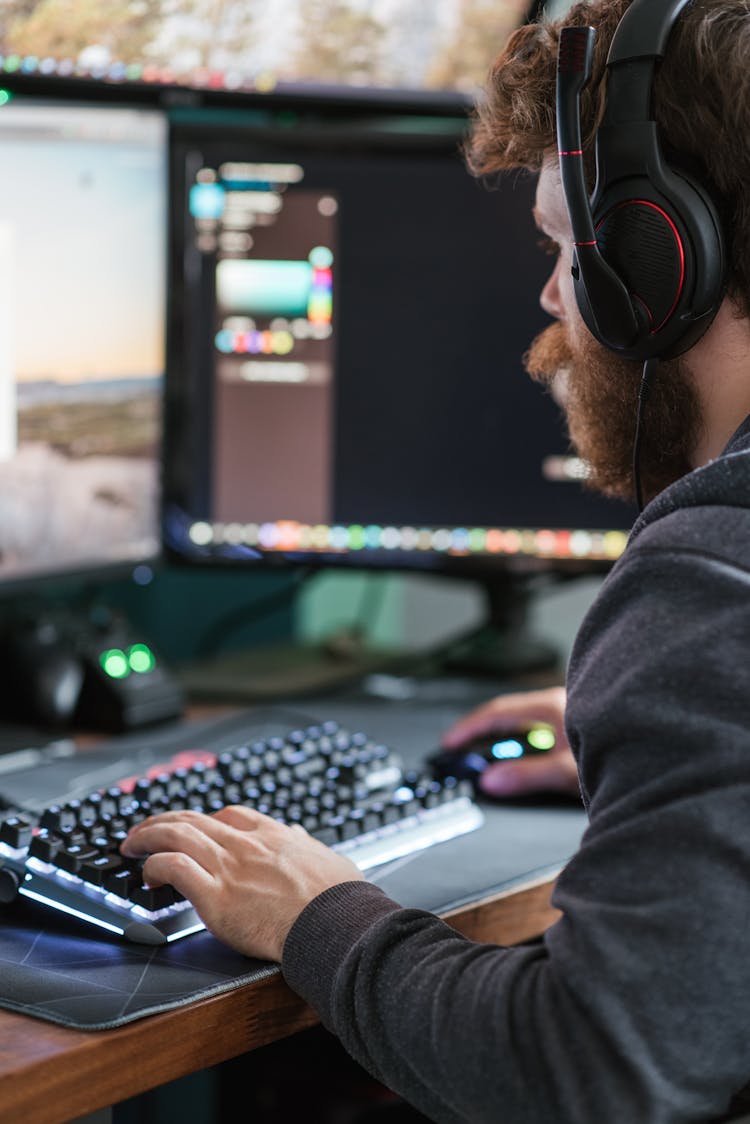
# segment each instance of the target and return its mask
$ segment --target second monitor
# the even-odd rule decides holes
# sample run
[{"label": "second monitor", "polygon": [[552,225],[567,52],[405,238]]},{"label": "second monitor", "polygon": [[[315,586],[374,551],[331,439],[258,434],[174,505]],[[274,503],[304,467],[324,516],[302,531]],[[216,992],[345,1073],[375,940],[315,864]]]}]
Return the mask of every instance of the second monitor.
[{"label": "second monitor", "polygon": [[246,564],[283,560],[313,565],[420,569],[483,580],[490,590],[507,589],[508,574],[604,568],[620,554],[633,512],[583,489],[558,406],[524,374],[522,358],[533,337],[549,322],[538,303],[551,263],[538,247],[532,214],[535,184],[530,176],[507,176],[494,191],[470,177],[460,151],[468,120],[463,102],[438,114],[397,112],[358,100],[357,109],[302,103],[299,112],[177,121],[172,146],[171,316],[166,428],[165,537],[172,556],[193,564]]}]

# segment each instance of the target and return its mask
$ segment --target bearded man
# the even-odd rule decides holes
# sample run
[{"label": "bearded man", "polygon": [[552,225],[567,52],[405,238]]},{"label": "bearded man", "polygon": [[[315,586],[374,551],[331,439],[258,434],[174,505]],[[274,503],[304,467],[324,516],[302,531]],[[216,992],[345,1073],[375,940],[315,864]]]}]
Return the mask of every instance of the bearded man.
[{"label": "bearded man", "polygon": [[[431,1119],[449,1124],[683,1124],[733,1118],[749,1100],[748,998],[750,994],[750,383],[750,11],[746,0],[633,0],[632,8],[646,24],[658,10],[675,16],[653,82],[652,109],[665,160],[709,199],[721,227],[721,274],[714,303],[653,322],[640,295],[614,279],[611,316],[597,308],[598,287],[611,284],[612,263],[601,264],[606,232],[582,238],[580,195],[566,185],[567,158],[581,159],[590,191],[597,134],[607,121],[608,53],[630,0],[576,2],[564,21],[572,29],[596,28],[591,78],[580,97],[581,147],[557,150],[560,23],[543,22],[519,30],[495,65],[474,125],[468,160],[478,176],[519,167],[538,175],[535,217],[555,259],[540,301],[556,322],[529,348],[528,369],[543,384],[560,384],[572,442],[590,467],[590,484],[611,495],[638,497],[642,509],[624,553],[610,572],[580,629],[564,689],[495,699],[446,734],[449,745],[523,719],[552,721],[561,733],[549,783],[579,787],[590,821],[579,850],[561,874],[552,900],[562,915],[538,943],[509,948],[467,941],[429,913],[400,907],[338,855],[295,830],[238,806],[209,817],[180,811],[145,820],[122,845],[126,854],[147,854],[145,877],[171,883],[192,900],[210,930],[239,950],[280,962],[284,976],[364,1067]],[[678,266],[680,294],[695,261],[688,246]],[[652,352],[652,338],[664,331],[670,343]],[[488,769],[488,789],[500,783]]]}]

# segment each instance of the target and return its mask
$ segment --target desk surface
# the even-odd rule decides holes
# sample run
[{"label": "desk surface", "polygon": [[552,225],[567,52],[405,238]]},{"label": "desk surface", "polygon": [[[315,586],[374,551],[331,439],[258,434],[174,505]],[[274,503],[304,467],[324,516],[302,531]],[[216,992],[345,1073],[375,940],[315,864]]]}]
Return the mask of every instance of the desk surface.
[{"label": "desk surface", "polygon": [[[318,1022],[316,1014],[287,987],[279,973],[232,990],[105,1031],[77,1030],[0,1008],[0,1120],[23,1120],[25,1124],[62,1124],[300,1031]],[[441,914],[456,930],[473,939],[510,945],[540,935],[558,916],[549,901],[557,870],[547,869],[517,880],[507,888],[496,890]],[[414,724],[414,752],[422,751],[452,717],[451,710],[429,705]],[[375,728],[368,715],[364,723],[374,734],[397,744],[389,733],[403,730],[404,710],[400,707],[386,711],[379,707]]]},{"label": "desk surface", "polygon": [[[100,1032],[78,1031],[8,1011],[0,1011],[0,1120],[23,1120],[25,1124],[60,1124],[300,1031],[318,1021],[314,1012],[285,985],[280,973],[233,991],[112,1030]],[[474,939],[512,944],[541,934],[558,915],[548,902],[554,879],[549,877],[524,884],[447,914],[446,919],[461,933]]]}]

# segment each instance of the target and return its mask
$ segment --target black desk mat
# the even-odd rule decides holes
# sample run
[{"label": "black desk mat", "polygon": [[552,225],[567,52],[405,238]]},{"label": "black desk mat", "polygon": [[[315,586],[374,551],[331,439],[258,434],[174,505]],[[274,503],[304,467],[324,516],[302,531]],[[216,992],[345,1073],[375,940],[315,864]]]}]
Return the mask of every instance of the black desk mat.
[{"label": "black desk mat", "polygon": [[[77,1029],[106,1029],[242,986],[279,971],[277,966],[240,956],[205,932],[156,948],[125,943],[28,901],[18,899],[0,910],[0,1006]],[[369,877],[403,905],[443,912],[559,869],[577,848],[586,820],[581,807],[553,802],[544,806],[506,805],[485,807],[485,823],[478,831],[377,869]],[[346,725],[359,727],[397,747],[410,764],[432,748],[439,733],[463,707],[452,705],[415,707],[407,702],[388,704],[349,700],[325,706],[320,718],[336,718]],[[87,776],[101,751],[128,761],[128,746],[138,744],[139,765],[146,752],[140,742],[119,739],[94,755],[86,754]],[[58,770],[51,784],[59,784],[62,771],[74,769],[73,761],[35,767],[37,786],[49,769]],[[0,792],[13,787],[20,793],[27,779],[19,776],[0,777]],[[170,732],[155,736],[154,754],[161,761]],[[257,725],[283,723],[283,716],[258,712]],[[227,726],[227,737],[231,737],[232,721]]]}]

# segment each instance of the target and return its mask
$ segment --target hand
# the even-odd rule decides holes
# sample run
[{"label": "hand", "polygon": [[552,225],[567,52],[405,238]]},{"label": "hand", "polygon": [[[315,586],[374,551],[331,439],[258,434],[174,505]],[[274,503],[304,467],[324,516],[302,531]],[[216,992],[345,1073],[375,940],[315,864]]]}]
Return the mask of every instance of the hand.
[{"label": "hand", "polygon": [[319,893],[335,884],[362,879],[362,874],[352,862],[311,837],[302,827],[286,825],[243,806],[228,806],[211,816],[191,810],[168,812],[148,818],[132,828],[120,847],[123,854],[134,858],[148,855],[142,872],[148,885],[170,884],[191,901],[207,928],[218,938],[248,956],[280,961],[285,939],[298,915]]},{"label": "hand", "polygon": [[477,738],[489,734],[506,732],[512,729],[529,728],[537,722],[547,723],[554,729],[555,746],[543,755],[532,756],[488,766],[480,777],[480,787],[490,795],[505,796],[544,791],[555,791],[580,795],[577,768],[564,731],[565,691],[561,686],[547,689],[504,695],[493,699],[460,719],[443,734],[443,748],[458,749]]}]

